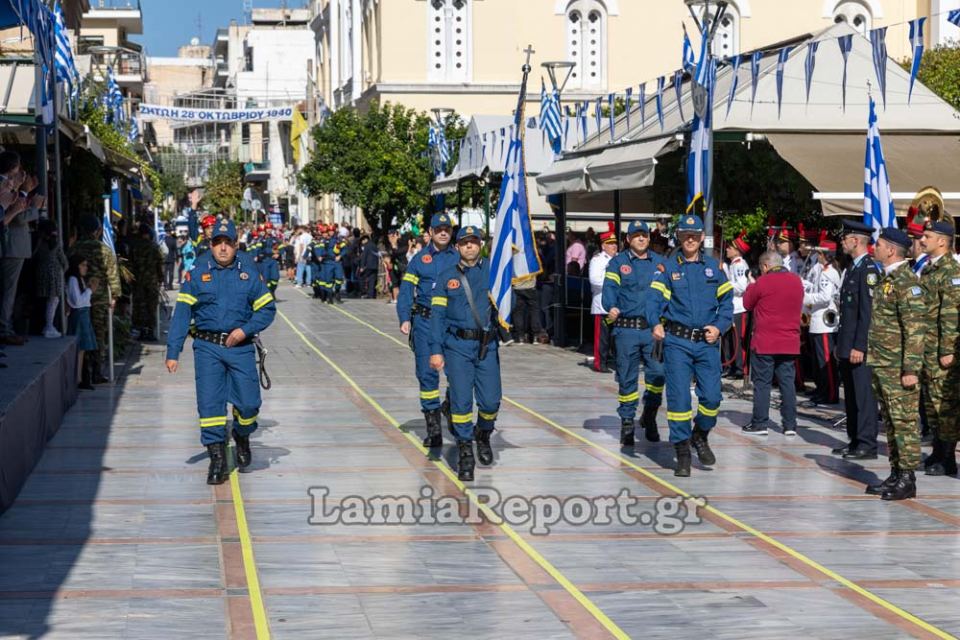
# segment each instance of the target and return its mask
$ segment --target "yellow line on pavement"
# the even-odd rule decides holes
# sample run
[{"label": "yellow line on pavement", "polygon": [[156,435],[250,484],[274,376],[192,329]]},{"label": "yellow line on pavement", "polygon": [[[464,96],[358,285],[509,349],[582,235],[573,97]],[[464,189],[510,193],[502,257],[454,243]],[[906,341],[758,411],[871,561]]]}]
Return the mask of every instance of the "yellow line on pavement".
[{"label": "yellow line on pavement", "polygon": [[257,640],[269,640],[270,632],[262,597],[251,539],[245,513],[242,495],[237,471],[234,469],[230,475],[230,482],[241,547],[244,568],[253,617]]},{"label": "yellow line on pavement", "polygon": [[[595,604],[555,567],[485,504],[479,499],[477,495],[461,482],[453,471],[440,461],[428,457],[439,470],[472,501],[490,522],[495,524],[529,557],[544,570],[590,613],[608,632],[618,639],[629,639],[628,635],[621,629]],[[394,418],[375,400],[368,394],[341,368],[300,331],[282,311],[276,312],[287,324],[312,350],[332,368],[369,404],[395,428],[399,430],[410,443],[426,456],[429,456],[429,451],[420,443],[415,434],[404,431],[401,427],[401,423]]]},{"label": "yellow line on pavement", "polygon": [[[895,615],[929,633],[944,639],[955,639],[956,637],[901,608],[855,583],[793,548],[777,540],[734,517],[708,504],[703,509],[745,532],[774,547]],[[695,498],[691,494],[634,463],[629,459],[561,425],[530,408],[504,395],[505,401],[556,429],[643,475],[673,493],[688,498]],[[344,309],[334,306],[333,308],[364,326],[404,347],[407,345]]]}]

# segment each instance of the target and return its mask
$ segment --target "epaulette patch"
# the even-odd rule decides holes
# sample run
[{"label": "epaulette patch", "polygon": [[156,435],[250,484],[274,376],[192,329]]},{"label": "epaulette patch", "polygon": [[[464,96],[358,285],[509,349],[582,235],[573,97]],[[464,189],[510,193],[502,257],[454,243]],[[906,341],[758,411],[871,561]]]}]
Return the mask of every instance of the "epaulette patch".
[{"label": "epaulette patch", "polygon": [[672,273],[671,274],[671,279],[675,281],[677,281],[681,279],[682,275],[682,273],[678,272],[674,272]]},{"label": "epaulette patch", "polygon": [[867,274],[866,279],[867,284],[872,287],[876,285],[878,281],[878,276],[875,272],[871,272]]},{"label": "epaulette patch", "polygon": [[921,287],[915,286],[910,289],[912,295],[915,297],[921,296],[922,292]]}]

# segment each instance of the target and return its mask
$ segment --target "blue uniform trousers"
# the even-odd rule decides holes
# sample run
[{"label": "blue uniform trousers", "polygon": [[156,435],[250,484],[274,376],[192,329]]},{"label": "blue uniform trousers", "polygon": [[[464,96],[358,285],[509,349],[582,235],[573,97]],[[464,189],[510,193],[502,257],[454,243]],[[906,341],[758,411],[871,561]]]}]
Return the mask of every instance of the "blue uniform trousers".
[{"label": "blue uniform trousers", "polygon": [[193,344],[197,401],[201,430],[201,442],[204,446],[226,441],[228,417],[226,406],[228,402],[233,406],[233,428],[240,436],[250,436],[257,428],[258,411],[261,405],[261,397],[254,344],[250,344],[228,348],[204,341],[194,340]]},{"label": "blue uniform trousers", "polygon": [[650,329],[643,330],[623,327],[614,327],[613,334],[616,346],[617,376],[619,387],[619,403],[618,414],[621,419],[634,419],[639,401],[639,364],[643,362],[645,387],[644,398],[644,407],[657,407],[661,406],[664,387],[664,364],[652,358],[653,340]]},{"label": "blue uniform trousers", "polygon": [[345,280],[345,272],[341,261],[333,261],[333,276],[332,280],[335,290],[340,290],[344,284]]},{"label": "blue uniform trousers", "polygon": [[439,386],[439,372],[429,367],[430,353],[430,335],[431,327],[430,320],[422,316],[418,315],[412,318],[411,336],[415,357],[415,370],[419,385],[421,406],[423,411],[428,411],[439,409],[441,405]]},{"label": "blue uniform trousers", "polygon": [[322,264],[320,270],[320,285],[322,289],[328,292],[332,292],[334,289],[334,261],[327,259]]},{"label": "blue uniform trousers", "polygon": [[721,400],[721,365],[719,341],[711,345],[704,342],[695,342],[667,334],[664,349],[664,366],[666,375],[667,415],[671,442],[675,444],[690,439],[692,414],[690,388],[691,379],[696,379],[696,393],[699,403],[696,426],[707,432],[715,426]]},{"label": "blue uniform trousers", "polygon": [[474,439],[473,402],[475,395],[478,408],[478,419],[475,426],[483,431],[493,431],[502,396],[499,361],[499,356],[496,343],[491,343],[483,360],[478,359],[480,342],[473,340],[465,340],[448,333],[445,338],[443,352],[450,396],[452,420],[457,441],[470,441]]}]

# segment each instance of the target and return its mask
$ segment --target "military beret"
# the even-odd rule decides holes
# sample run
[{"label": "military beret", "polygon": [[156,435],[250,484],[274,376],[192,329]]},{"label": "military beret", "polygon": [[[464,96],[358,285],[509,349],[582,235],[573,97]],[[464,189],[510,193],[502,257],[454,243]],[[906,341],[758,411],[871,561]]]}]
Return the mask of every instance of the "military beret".
[{"label": "military beret", "polygon": [[458,242],[466,238],[471,238],[481,239],[481,233],[479,229],[471,225],[467,225],[460,229],[457,235],[457,240]]},{"label": "military beret", "polygon": [[842,235],[861,235],[872,236],[874,231],[873,227],[867,225],[861,222],[853,220],[844,220],[842,223]]},{"label": "military beret", "polygon": [[884,240],[900,246],[906,249],[910,249],[912,245],[912,240],[907,233],[895,227],[889,227],[881,230],[879,237]]},{"label": "military beret", "polygon": [[639,233],[649,234],[650,232],[649,225],[645,221],[639,220],[633,220],[629,225],[627,231],[627,235],[630,236]]},{"label": "military beret", "polygon": [[939,234],[951,237],[955,235],[955,230],[953,224],[948,220],[927,220],[924,226],[924,230],[928,230]]},{"label": "military beret", "polygon": [[452,227],[451,221],[448,215],[444,213],[437,213],[432,216],[430,228],[447,227]]},{"label": "military beret", "polygon": [[677,232],[704,232],[704,224],[700,216],[693,214],[685,214],[680,217],[679,224],[677,228]]}]

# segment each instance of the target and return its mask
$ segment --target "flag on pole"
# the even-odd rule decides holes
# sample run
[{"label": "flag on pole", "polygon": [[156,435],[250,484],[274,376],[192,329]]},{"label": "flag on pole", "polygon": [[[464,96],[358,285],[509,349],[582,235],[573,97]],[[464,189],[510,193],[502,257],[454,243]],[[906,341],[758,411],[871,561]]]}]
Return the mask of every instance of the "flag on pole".
[{"label": "flag on pole", "polygon": [[755,103],[756,93],[757,92],[760,69],[760,64],[762,57],[762,52],[758,51],[752,54],[751,59],[751,80],[752,84],[751,99],[751,113]]},{"label": "flag on pole", "polygon": [[694,81],[695,86],[703,89],[696,89],[705,93],[702,105],[699,99],[693,121],[687,165],[687,213],[693,212],[697,201],[702,199],[705,207],[710,201],[710,191],[712,171],[712,148],[713,140],[712,131],[713,89],[715,77],[715,60],[704,48],[697,66]]},{"label": "flag on pole", "polygon": [[115,178],[111,180],[111,195],[110,199],[111,203],[111,214],[123,219],[123,213],[121,201],[121,193],[118,180]]},{"label": "flag on pole", "polygon": [[292,117],[291,126],[290,139],[294,164],[297,168],[302,168],[306,162],[306,153],[304,153],[306,139],[309,127],[307,121],[300,112],[299,109],[294,108]]},{"label": "flag on pole", "polygon": [[847,68],[848,58],[852,48],[852,34],[850,34],[838,37],[838,42],[843,59],[842,88],[842,105],[843,111],[845,111],[847,78]]},{"label": "flag on pole", "polygon": [[556,93],[547,93],[543,79],[541,79],[541,101],[540,126],[546,135],[555,154],[561,153],[561,138],[562,134],[561,119],[562,116],[558,97]]},{"label": "flag on pole", "polygon": [[730,62],[732,69],[732,78],[730,90],[728,95],[728,99],[726,113],[726,117],[728,117],[738,88],[739,80],[739,70],[742,59],[742,56],[738,54],[733,57]]},{"label": "flag on pole", "polygon": [[810,94],[813,76],[815,68],[817,51],[820,43],[819,41],[814,41],[807,44],[807,53],[805,63],[806,103],[809,104]]},{"label": "flag on pole", "polygon": [[683,70],[679,70],[674,73],[673,82],[676,96],[677,104],[681,120],[681,121],[685,122],[685,116],[683,112],[682,95]]},{"label": "flag on pole", "polygon": [[792,51],[792,47],[784,47],[779,52],[776,73],[776,84],[778,108],[778,120],[780,116],[782,107],[782,96],[783,84],[785,65],[791,51]]},{"label": "flag on pole", "polygon": [[683,26],[683,40],[682,63],[682,69],[692,71],[696,65],[695,53],[686,28],[685,23]]},{"label": "flag on pole", "polygon": [[123,120],[123,111],[122,107],[123,101],[123,95],[115,78],[112,67],[108,65],[107,70],[107,87],[106,106],[108,115],[117,127]]},{"label": "flag on pole", "polygon": [[616,134],[615,131],[615,93],[610,93],[607,98],[608,108],[608,120],[610,137],[610,141],[614,143]]},{"label": "flag on pole", "polygon": [[960,27],[960,9],[955,9],[949,11],[947,15],[947,21],[955,26]]},{"label": "flag on pole", "polygon": [[666,78],[662,76],[657,79],[656,108],[661,131],[664,129],[664,124],[663,103],[662,99]]},{"label": "flag on pole", "polygon": [[77,89],[80,79],[75,64],[61,5],[59,1],[54,5],[51,17],[54,29],[55,47],[54,63],[56,79],[66,85],[66,95],[70,98],[71,110],[75,98],[78,94]]},{"label": "flag on pole", "polygon": [[887,48],[885,42],[887,27],[882,27],[870,31],[870,38],[872,46],[872,54],[874,66],[884,105],[886,109],[886,78]]},{"label": "flag on pole", "polygon": [[909,37],[911,44],[913,56],[908,94],[908,105],[912,98],[912,92],[921,64],[925,46],[924,43],[924,27],[927,17],[922,17],[909,22]]},{"label": "flag on pole", "polygon": [[874,240],[879,234],[879,229],[896,226],[895,213],[892,195],[877,122],[876,105],[871,96],[866,144],[865,163],[864,196],[864,223],[874,228]]}]

